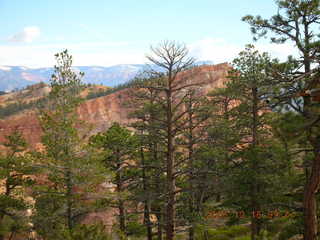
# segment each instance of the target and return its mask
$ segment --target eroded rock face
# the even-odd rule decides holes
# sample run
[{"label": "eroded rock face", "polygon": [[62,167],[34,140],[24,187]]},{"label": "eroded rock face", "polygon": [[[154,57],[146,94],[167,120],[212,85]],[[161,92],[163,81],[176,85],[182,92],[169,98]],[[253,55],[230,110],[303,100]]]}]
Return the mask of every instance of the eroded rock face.
[{"label": "eroded rock face", "polygon": [[[85,101],[78,109],[77,111],[81,120],[83,120],[92,126],[91,134],[106,130],[114,122],[118,122],[121,124],[126,124],[130,122],[128,115],[131,110],[129,109],[127,105],[130,101],[130,96],[127,89],[125,89],[109,95]],[[4,136],[9,134],[16,129],[21,130],[28,143],[32,147],[38,147],[41,140],[41,128],[38,120],[36,111],[24,111],[0,120],[0,142],[4,142]],[[231,67],[227,63],[197,67],[178,76],[191,83],[199,83],[201,91],[204,95],[211,90],[218,87],[222,87],[225,82],[228,71]]]}]

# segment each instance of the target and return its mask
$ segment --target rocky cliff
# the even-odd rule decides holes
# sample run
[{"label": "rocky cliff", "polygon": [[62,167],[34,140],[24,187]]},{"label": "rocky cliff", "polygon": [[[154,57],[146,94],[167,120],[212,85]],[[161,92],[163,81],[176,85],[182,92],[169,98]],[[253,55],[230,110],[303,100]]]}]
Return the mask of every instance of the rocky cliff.
[{"label": "rocky cliff", "polygon": [[[105,130],[114,122],[118,122],[122,124],[129,123],[128,114],[130,111],[126,105],[126,103],[130,102],[130,97],[127,88],[109,95],[85,101],[78,109],[78,113],[81,119],[89,123],[92,127],[92,133]],[[37,117],[36,111],[32,110],[27,110],[5,118],[0,120],[0,142],[4,141],[4,136],[9,134],[15,129],[22,131],[28,143],[33,147],[38,146],[41,136],[41,129]],[[183,73],[181,77],[192,83],[199,83],[200,90],[204,94],[217,87],[221,87],[226,80],[226,76],[231,67],[226,63],[215,65],[201,66]],[[48,92],[46,88],[44,92]],[[200,83],[202,83],[201,88]]]}]

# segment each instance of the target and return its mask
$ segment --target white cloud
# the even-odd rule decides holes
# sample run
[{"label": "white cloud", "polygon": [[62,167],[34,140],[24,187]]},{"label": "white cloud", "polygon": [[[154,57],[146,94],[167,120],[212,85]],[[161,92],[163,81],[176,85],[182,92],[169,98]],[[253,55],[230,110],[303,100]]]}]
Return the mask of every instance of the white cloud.
[{"label": "white cloud", "polygon": [[[245,46],[243,45],[232,43],[220,38],[206,38],[187,45],[190,51],[190,55],[195,57],[199,60],[212,60],[215,64],[225,62],[230,62],[236,57],[237,57],[240,51],[244,50]],[[274,58],[278,58],[281,60],[286,60],[287,56],[290,55],[298,56],[298,53],[296,49],[293,44],[287,43],[283,44],[259,43],[253,43],[260,52],[267,52]]]},{"label": "white cloud", "polygon": [[29,26],[31,27],[25,27],[22,32],[17,33],[10,37],[8,38],[9,42],[26,43],[30,43],[34,41],[34,40],[40,36],[40,30],[38,27],[34,26]]},{"label": "white cloud", "polygon": [[10,67],[6,66],[1,66],[0,64],[0,70],[6,71],[10,71],[12,69]]},{"label": "white cloud", "polygon": [[[0,45],[0,64],[10,66],[10,65],[34,67],[52,67],[55,63],[54,54],[63,50],[68,49],[74,60],[74,66],[94,65],[101,66],[109,66],[119,64],[125,64],[129,63],[134,64],[142,63],[146,62],[145,54],[149,52],[148,46],[138,48],[136,44],[123,41],[117,42],[110,42],[101,41],[97,42],[91,42],[46,44],[36,45],[31,44],[27,45],[14,45],[10,44],[6,45]],[[206,38],[187,45],[190,50],[190,54],[200,60],[211,60],[216,64],[223,62],[231,62],[246,46],[230,42],[223,39]],[[296,55],[295,49],[292,45],[286,44],[279,45],[266,43],[261,43],[257,42],[256,47],[261,51],[268,51],[272,56],[285,60],[288,55]]]},{"label": "white cloud", "polygon": [[215,64],[223,62],[230,61],[241,51],[241,46],[236,45],[231,43],[229,43],[222,39],[208,38],[206,38],[187,45],[190,51],[190,55],[193,56],[199,60],[210,60],[214,62]]},{"label": "white cloud", "polygon": [[299,57],[299,53],[296,47],[288,42],[288,43],[281,44],[277,44],[269,43],[259,44],[259,43],[255,45],[257,49],[261,52],[268,52],[272,57],[277,58],[283,61],[285,61],[289,55],[296,56],[294,57]]},{"label": "white cloud", "polygon": [[129,44],[125,42],[93,42],[91,43],[63,44],[28,45],[0,45],[0,60],[1,64],[11,66],[26,66],[34,68],[41,67],[52,67],[55,63],[54,54],[63,50],[68,49],[74,60],[74,66],[94,65],[109,66],[117,64],[133,63],[142,63],[145,61],[144,52],[128,48],[129,47],[123,48]]}]

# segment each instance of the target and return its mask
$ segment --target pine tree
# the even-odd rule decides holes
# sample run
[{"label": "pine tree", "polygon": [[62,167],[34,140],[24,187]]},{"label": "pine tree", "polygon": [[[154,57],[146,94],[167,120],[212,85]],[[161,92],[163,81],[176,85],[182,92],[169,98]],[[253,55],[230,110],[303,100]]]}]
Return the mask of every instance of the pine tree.
[{"label": "pine tree", "polygon": [[184,45],[181,45],[175,42],[165,41],[155,48],[151,47],[152,54],[147,56],[149,61],[161,71],[158,71],[154,68],[147,72],[147,81],[144,81],[139,88],[152,89],[159,91],[157,102],[159,104],[164,115],[164,119],[157,119],[156,121],[160,123],[164,135],[165,149],[166,184],[166,208],[165,212],[166,220],[166,239],[170,240],[174,239],[175,232],[176,212],[176,196],[178,192],[176,183],[178,176],[178,170],[182,163],[178,160],[180,154],[178,150],[176,141],[178,137],[182,132],[185,127],[180,125],[182,119],[186,117],[187,112],[183,110],[181,106],[184,102],[184,99],[187,94],[186,91],[190,88],[195,87],[196,84],[186,82],[186,78],[180,74],[180,77],[178,76],[181,72],[190,68],[194,61],[193,59],[188,57],[188,51]]},{"label": "pine tree", "polygon": [[[233,100],[235,104],[229,111],[225,111],[229,116],[226,117],[226,123],[232,127],[236,134],[231,139],[231,145],[223,151],[228,149],[232,151],[231,155],[222,156],[227,163],[228,177],[224,177],[225,181],[230,183],[226,186],[229,191],[229,205],[238,206],[238,211],[244,211],[247,215],[251,216],[251,239],[257,239],[262,229],[262,217],[261,213],[269,211],[272,202],[281,192],[277,181],[285,171],[285,165],[283,162],[283,152],[277,147],[278,143],[273,140],[273,136],[269,122],[270,109],[265,102],[273,85],[272,78],[269,77],[268,71],[271,61],[266,53],[261,54],[253,48],[250,44],[244,51],[240,52],[239,57],[233,60],[233,69],[229,75],[230,80],[225,90],[221,92],[228,98]],[[235,145],[234,139],[238,140]],[[234,159],[231,161],[227,158]]]},{"label": "pine tree", "polygon": [[[197,215],[200,211],[201,200],[194,200],[196,187],[190,185],[191,180],[195,182],[197,167],[195,153],[201,141],[205,121],[208,117],[208,109],[204,103],[206,99],[201,96],[201,86],[204,82],[195,83],[191,81],[198,69],[192,67],[193,59],[188,57],[188,51],[184,46],[174,42],[164,41],[156,48],[151,48],[152,54],[148,58],[153,65],[138,78],[134,82],[133,86],[135,99],[143,106],[135,112],[134,118],[139,119],[133,125],[140,133],[143,138],[143,151],[148,160],[147,168],[150,186],[153,182],[159,186],[160,176],[159,172],[164,167],[166,181],[165,188],[158,190],[158,195],[152,192],[152,187],[148,188],[153,198],[149,199],[152,207],[156,201],[161,204],[156,211],[158,228],[158,239],[162,238],[160,229],[162,225],[160,212],[164,209],[166,239],[173,239],[177,228],[188,225],[191,239],[193,238],[196,219],[193,215]],[[165,162],[160,163],[163,158]],[[159,166],[157,170],[153,168]],[[185,212],[186,208],[190,209]]]},{"label": "pine tree", "polygon": [[140,89],[141,79],[136,79],[135,81],[140,83],[137,88],[131,88],[130,95],[132,99],[131,106],[135,109],[130,115],[136,121],[130,125],[135,129],[139,138],[140,154],[140,161],[137,162],[137,167],[139,167],[141,174],[137,177],[141,180],[137,180],[143,188],[137,189],[136,190],[135,194],[138,200],[144,204],[144,223],[147,229],[147,234],[148,240],[152,240],[153,236],[152,230],[153,226],[151,222],[151,214],[156,215],[157,237],[158,240],[162,240],[162,234],[164,226],[164,222],[165,182],[164,168],[162,159],[165,158],[165,132],[163,131],[164,117],[165,116],[159,100],[161,99],[159,91],[153,88],[145,89]]},{"label": "pine tree", "polygon": [[39,178],[43,181],[34,192],[36,213],[33,217],[34,224],[36,229],[39,234],[47,239],[58,239],[63,238],[62,232],[66,232],[71,237],[73,236],[75,227],[79,226],[83,218],[88,214],[96,209],[95,203],[97,198],[94,193],[98,184],[104,180],[99,173],[99,169],[90,151],[86,146],[83,132],[79,132],[78,127],[81,123],[84,128],[84,123],[78,120],[76,109],[79,105],[81,101],[79,94],[82,87],[81,82],[82,73],[79,75],[73,72],[72,67],[72,55],[71,57],[66,50],[55,55],[57,62],[55,69],[55,74],[52,75],[51,82],[51,91],[44,107],[40,109],[40,115],[39,119],[43,131],[42,142],[44,149],[39,155],[43,171]]},{"label": "pine tree", "polygon": [[27,154],[28,153],[23,154],[27,149],[27,144],[21,133],[16,130],[6,137],[6,142],[2,144],[7,148],[3,151],[7,154],[0,154],[0,180],[1,184],[0,205],[0,239],[4,239],[6,233],[10,233],[10,239],[18,232],[24,232],[26,235],[28,228],[30,231],[30,226],[27,224],[31,222],[26,215],[26,211],[32,207],[30,202],[27,201],[27,197],[26,190],[33,185],[34,182],[31,175],[32,175],[36,172],[33,166],[31,155]]},{"label": "pine tree", "polygon": [[320,171],[319,120],[319,109],[318,102],[313,102],[314,97],[309,93],[319,88],[318,66],[319,48],[319,35],[314,32],[319,27],[320,11],[320,2],[317,0],[282,0],[276,2],[279,9],[277,14],[268,19],[264,19],[260,16],[255,17],[250,15],[244,17],[243,20],[250,24],[252,33],[255,39],[265,36],[271,31],[271,40],[275,43],[283,43],[287,41],[293,42],[296,48],[302,57],[301,60],[290,58],[283,69],[274,75],[281,84],[275,92],[274,98],[303,117],[305,122],[301,127],[301,134],[306,134],[309,143],[313,149],[313,158],[306,169],[306,179],[303,204],[304,212],[304,240],[313,240],[317,238],[317,218],[316,193],[318,192],[320,184]]},{"label": "pine tree", "polygon": [[[201,92],[194,89],[189,89],[186,93],[182,107],[183,107],[186,114],[185,118],[180,123],[183,127],[183,133],[180,138],[177,139],[180,148],[183,149],[184,153],[180,161],[186,162],[180,172],[179,175],[183,176],[179,183],[179,188],[181,188],[182,192],[179,197],[182,199],[180,210],[182,216],[182,220],[186,221],[186,225],[190,228],[188,229],[189,240],[193,240],[194,238],[196,225],[203,214],[202,208],[205,201],[203,197],[205,191],[208,193],[209,188],[203,178],[206,178],[210,173],[202,170],[205,170],[199,166],[203,166],[203,158],[200,157],[201,147],[205,142],[205,131],[208,126],[208,120],[211,115],[211,109],[209,106],[206,96],[203,96]],[[210,181],[212,180],[207,178],[206,180]]]},{"label": "pine tree", "polygon": [[130,183],[135,172],[132,172],[135,168],[133,164],[137,153],[137,140],[136,136],[132,134],[132,132],[116,123],[113,123],[111,127],[106,132],[95,135],[90,138],[91,145],[101,149],[104,151],[105,155],[103,159],[103,163],[106,169],[110,170],[114,175],[111,180],[111,183],[115,185],[116,199],[111,201],[118,211],[119,226],[121,233],[119,234],[127,236],[129,232],[127,227],[129,219],[128,218],[128,189]]}]

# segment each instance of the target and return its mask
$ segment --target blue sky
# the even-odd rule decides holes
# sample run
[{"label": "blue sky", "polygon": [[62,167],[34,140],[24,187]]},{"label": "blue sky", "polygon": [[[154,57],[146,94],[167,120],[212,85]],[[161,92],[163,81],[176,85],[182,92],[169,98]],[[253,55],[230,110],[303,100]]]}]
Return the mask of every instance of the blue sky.
[{"label": "blue sky", "polygon": [[[175,40],[185,43],[189,49],[191,55],[201,60],[211,60],[216,63],[231,61],[246,43],[252,43],[252,38],[248,25],[241,21],[241,17],[247,14],[260,15],[268,17],[277,12],[276,6],[273,0],[230,0],[226,1],[206,0],[121,0],[115,1],[97,0],[0,0],[1,29],[0,34],[0,65],[23,65],[29,67],[40,67],[53,66],[54,62],[53,54],[67,48],[74,57],[74,65],[95,65],[108,66],[116,64],[135,63],[143,63],[151,45],[155,45],[162,40]],[[275,57],[284,57],[292,51],[291,46],[272,46],[266,41],[259,41],[257,47],[262,50],[270,50]]]}]

